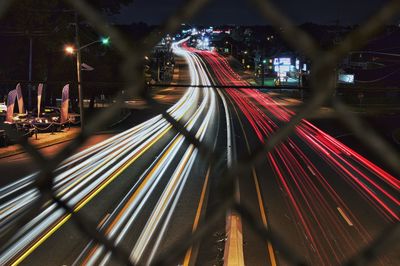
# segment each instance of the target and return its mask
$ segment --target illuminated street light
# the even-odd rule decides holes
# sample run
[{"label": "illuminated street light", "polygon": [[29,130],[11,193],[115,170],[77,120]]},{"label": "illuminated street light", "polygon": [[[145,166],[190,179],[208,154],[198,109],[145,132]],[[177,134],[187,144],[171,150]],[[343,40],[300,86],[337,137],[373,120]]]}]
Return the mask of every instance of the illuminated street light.
[{"label": "illuminated street light", "polygon": [[72,45],[69,45],[65,46],[64,50],[66,53],[71,55],[75,53],[75,49]]},{"label": "illuminated street light", "polygon": [[82,50],[88,47],[97,43],[100,43],[104,45],[109,45],[110,41],[109,37],[104,37],[102,38],[82,46],[80,46],[79,39],[78,15],[75,12],[75,26],[76,24],[75,31],[76,29],[75,35],[76,49],[74,46],[70,45],[65,46],[64,50],[67,54],[71,55],[75,55],[76,53],[76,62],[77,80],[79,100],[80,117],[81,123],[81,128],[83,131],[84,123],[84,114],[83,93],[81,73],[82,69],[81,54],[81,50]]},{"label": "illuminated street light", "polygon": [[101,43],[103,45],[108,46],[110,43],[110,38],[108,37],[102,37],[102,38],[87,44],[80,47],[79,50],[81,50],[88,47],[93,45],[97,43]]},{"label": "illuminated street light", "polygon": [[108,45],[110,43],[110,39],[108,36],[107,38],[103,38],[101,39],[101,43],[104,45]]}]

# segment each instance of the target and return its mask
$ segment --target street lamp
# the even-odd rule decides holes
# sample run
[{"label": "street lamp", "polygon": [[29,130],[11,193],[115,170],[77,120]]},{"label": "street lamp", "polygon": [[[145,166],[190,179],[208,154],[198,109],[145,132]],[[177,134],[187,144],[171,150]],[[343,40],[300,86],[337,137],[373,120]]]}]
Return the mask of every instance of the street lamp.
[{"label": "street lamp", "polygon": [[104,36],[101,40],[102,44],[104,45],[108,45],[110,41],[109,37],[105,38]]},{"label": "street lamp", "polygon": [[105,37],[82,46],[79,45],[79,40],[78,38],[79,34],[78,27],[76,27],[76,49],[74,46],[70,45],[66,45],[64,49],[65,53],[69,55],[74,55],[76,52],[77,78],[78,91],[79,101],[80,116],[81,124],[81,128],[83,131],[84,125],[84,113],[83,115],[84,110],[83,99],[81,73],[82,62],[81,61],[81,50],[82,50],[88,47],[97,43],[100,43],[104,45],[109,45],[110,41],[109,37]]},{"label": "street lamp", "polygon": [[71,55],[75,53],[75,48],[71,45],[66,45],[64,49],[65,53]]},{"label": "street lamp", "polygon": [[79,50],[81,50],[93,45],[97,43],[101,43],[101,44],[106,46],[110,44],[110,40],[109,37],[102,37],[101,39],[93,41],[93,42],[87,44],[80,47]]}]

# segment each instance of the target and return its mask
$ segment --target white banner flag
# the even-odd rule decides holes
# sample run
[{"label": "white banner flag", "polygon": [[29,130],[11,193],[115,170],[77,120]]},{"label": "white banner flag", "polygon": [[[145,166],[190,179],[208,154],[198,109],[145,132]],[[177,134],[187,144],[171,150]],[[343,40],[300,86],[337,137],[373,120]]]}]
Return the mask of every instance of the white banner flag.
[{"label": "white banner flag", "polygon": [[61,112],[61,123],[64,123],[68,121],[68,117],[69,101],[69,84],[68,84],[66,85],[65,85],[62,91],[62,95]]},{"label": "white banner flag", "polygon": [[24,104],[23,100],[22,89],[20,83],[18,83],[16,87],[18,103],[19,113],[24,113]]},{"label": "white banner flag", "polygon": [[14,107],[16,98],[17,97],[17,93],[16,89],[9,91],[7,102],[7,108],[6,121],[9,122],[13,122]]},{"label": "white banner flag", "polygon": [[39,118],[41,111],[41,101],[42,97],[43,85],[41,82],[38,86],[37,93],[37,108],[38,112],[37,115]]}]

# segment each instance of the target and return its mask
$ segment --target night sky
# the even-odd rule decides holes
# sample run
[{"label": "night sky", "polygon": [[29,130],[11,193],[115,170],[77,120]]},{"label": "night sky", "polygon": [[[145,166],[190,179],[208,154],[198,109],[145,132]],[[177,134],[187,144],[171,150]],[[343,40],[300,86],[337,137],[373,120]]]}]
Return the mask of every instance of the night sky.
[{"label": "night sky", "polygon": [[[274,0],[275,5],[291,17],[293,21],[299,24],[305,22],[313,22],[323,24],[333,24],[335,20],[339,19],[341,24],[356,24],[362,22],[382,6],[388,0]],[[193,19],[187,23],[210,25],[231,24],[249,25],[266,24],[264,20],[259,16],[253,6],[245,0],[211,0],[209,5],[199,14]],[[142,21],[151,24],[159,24],[163,22],[169,14],[173,13],[181,3],[186,2],[182,0],[135,0],[134,3],[122,9],[121,14],[116,17],[117,22],[125,24]]]}]

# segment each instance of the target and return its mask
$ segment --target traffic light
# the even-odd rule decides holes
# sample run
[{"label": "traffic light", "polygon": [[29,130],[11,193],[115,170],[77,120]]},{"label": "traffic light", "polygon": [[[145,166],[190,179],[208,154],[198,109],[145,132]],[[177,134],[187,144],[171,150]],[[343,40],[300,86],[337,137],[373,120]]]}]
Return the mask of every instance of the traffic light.
[{"label": "traffic light", "polygon": [[105,38],[105,37],[101,39],[101,43],[104,45],[109,45],[110,41],[109,37]]}]

